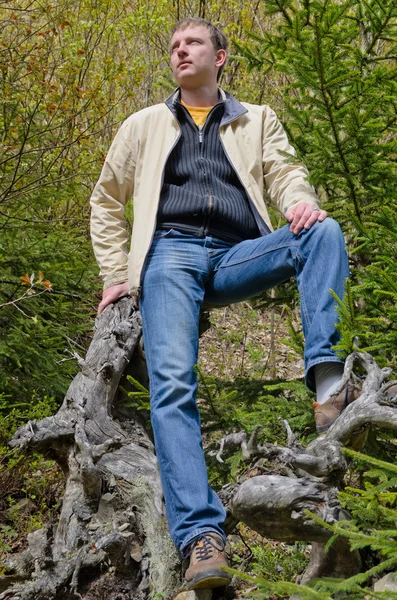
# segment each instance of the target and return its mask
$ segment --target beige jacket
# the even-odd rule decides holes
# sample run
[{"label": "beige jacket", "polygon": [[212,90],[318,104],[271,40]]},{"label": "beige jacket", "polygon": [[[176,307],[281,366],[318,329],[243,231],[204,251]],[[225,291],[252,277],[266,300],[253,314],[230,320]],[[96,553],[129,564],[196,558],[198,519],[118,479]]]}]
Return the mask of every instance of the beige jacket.
[{"label": "beige jacket", "polygon": [[[99,265],[105,288],[128,281],[131,295],[139,295],[142,271],[154,232],[164,169],[168,157],[180,134],[180,126],[172,111],[172,102],[176,101],[177,95],[173,95],[167,102],[144,109],[132,115],[123,123],[112,144],[91,198],[92,215],[91,220],[91,233],[94,251]],[[295,157],[295,152],[273,110],[268,107],[237,102],[233,97],[221,91],[222,99],[226,102],[228,122],[220,125],[220,136],[226,153],[246,190],[256,217],[272,229],[264,198],[264,188],[270,199],[283,214],[291,207],[301,202],[305,202],[318,206],[319,201],[313,187],[307,181],[308,172],[303,164],[286,157],[285,152]],[[127,228],[124,214],[127,201],[133,197],[134,219],[129,253]]]}]

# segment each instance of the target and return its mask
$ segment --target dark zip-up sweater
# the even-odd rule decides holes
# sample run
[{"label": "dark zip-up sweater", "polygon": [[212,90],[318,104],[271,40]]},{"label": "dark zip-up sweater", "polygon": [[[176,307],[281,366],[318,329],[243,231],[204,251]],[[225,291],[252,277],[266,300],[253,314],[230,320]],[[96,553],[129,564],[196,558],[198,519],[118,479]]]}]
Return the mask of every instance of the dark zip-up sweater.
[{"label": "dark zip-up sweater", "polygon": [[199,236],[210,235],[233,242],[254,238],[260,235],[246,192],[224,151],[219,134],[219,128],[224,111],[224,103],[220,102],[211,110],[203,127],[199,128],[194,122],[187,109],[178,102],[174,102],[172,109],[181,126],[181,136],[166,162],[156,225],[160,228],[170,227]]}]

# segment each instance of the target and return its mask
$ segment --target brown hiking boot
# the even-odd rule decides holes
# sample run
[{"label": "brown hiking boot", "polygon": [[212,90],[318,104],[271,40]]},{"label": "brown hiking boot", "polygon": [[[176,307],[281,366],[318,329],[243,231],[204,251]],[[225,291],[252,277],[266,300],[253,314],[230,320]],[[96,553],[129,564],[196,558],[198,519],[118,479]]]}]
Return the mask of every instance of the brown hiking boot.
[{"label": "brown hiking boot", "polygon": [[231,581],[231,576],[222,570],[222,567],[228,566],[224,551],[225,543],[221,536],[214,532],[206,532],[193,540],[190,558],[190,565],[185,574],[186,586],[188,590],[203,589],[210,589],[227,585]]},{"label": "brown hiking boot", "polygon": [[[347,445],[347,447],[357,451],[360,451],[366,443],[369,431],[369,427],[363,426],[361,429],[354,431],[352,436]],[[397,385],[395,384],[386,389],[384,393],[387,399],[392,399],[397,392]]]},{"label": "brown hiking boot", "polygon": [[316,402],[313,403],[314,413],[317,433],[322,433],[329,429],[329,428],[335,421],[347,406],[357,399],[361,393],[361,388],[357,385],[349,381],[339,394],[334,394],[325,402],[321,404]]},{"label": "brown hiking boot", "polygon": [[394,385],[389,386],[384,393],[385,393],[387,399],[392,399],[397,393],[397,384],[392,384]]}]

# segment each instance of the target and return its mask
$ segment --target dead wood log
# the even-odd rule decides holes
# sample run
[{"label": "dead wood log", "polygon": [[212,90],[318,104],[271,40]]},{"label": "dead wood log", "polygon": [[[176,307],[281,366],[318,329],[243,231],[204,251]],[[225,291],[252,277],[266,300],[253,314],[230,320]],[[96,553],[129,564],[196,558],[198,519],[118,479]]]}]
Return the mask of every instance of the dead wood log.
[{"label": "dead wood log", "polygon": [[141,333],[140,319],[130,298],[125,298],[107,308],[97,319],[95,334],[85,359],[77,357],[81,371],[74,379],[57,414],[38,422],[29,422],[17,431],[10,444],[27,452],[34,450],[50,455],[61,465],[67,478],[59,523],[28,536],[29,547],[22,555],[10,561],[7,575],[0,579],[1,599],[12,598],[23,600],[92,598],[105,596],[109,599],[124,597],[141,599],[156,593],[172,594],[180,583],[180,560],[169,536],[164,510],[161,487],[153,445],[139,418],[134,418],[133,412],[127,408],[112,415],[113,403],[122,375],[137,349]]},{"label": "dead wood log", "polygon": [[[140,318],[128,297],[107,308],[97,320],[95,334],[85,359],[76,356],[81,371],[73,381],[57,414],[38,422],[29,422],[17,431],[10,444],[27,452],[35,450],[53,457],[65,471],[66,483],[61,513],[57,524],[28,535],[28,550],[10,560],[5,575],[0,578],[0,599],[31,600],[73,600],[78,597],[88,600],[106,596],[108,600],[123,598],[144,600],[157,594],[174,595],[181,585],[180,559],[168,535],[160,481],[152,441],[141,416],[124,402],[116,402],[120,380],[128,367],[140,381],[145,375],[139,343],[141,332]],[[329,430],[306,448],[298,444],[287,423],[288,448],[258,443],[258,428],[249,439],[244,432],[225,437],[217,457],[221,460],[224,449],[240,446],[247,460],[271,460],[272,464],[287,465],[289,475],[259,475],[220,491],[229,512],[229,523],[244,522],[261,534],[277,540],[311,540],[316,551],[311,558],[310,573],[324,573],[325,562],[322,544],[330,535],[306,513],[306,508],[331,524],[344,517],[336,495],[347,467],[341,448],[358,429],[371,425],[397,428],[396,402],[386,395],[383,383],[389,372],[379,368],[370,356],[356,353],[346,363],[345,378],[352,376],[353,363],[357,361],[367,370],[367,376],[361,396]],[[349,564],[349,574],[358,567],[357,557],[347,561],[348,548],[341,543],[333,563],[338,574]]]}]

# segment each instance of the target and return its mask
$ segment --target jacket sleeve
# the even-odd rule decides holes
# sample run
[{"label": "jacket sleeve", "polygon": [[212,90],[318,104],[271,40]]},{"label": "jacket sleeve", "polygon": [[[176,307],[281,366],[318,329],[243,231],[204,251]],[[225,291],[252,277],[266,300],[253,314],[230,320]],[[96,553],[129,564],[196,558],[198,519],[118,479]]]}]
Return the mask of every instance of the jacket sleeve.
[{"label": "jacket sleeve", "polygon": [[94,251],[104,283],[104,289],[128,280],[128,238],[127,223],[125,217],[125,207],[133,193],[136,158],[131,133],[131,128],[127,121],[122,125],[111,146],[102,169],[100,177],[93,191],[90,202],[91,206],[91,236]]},{"label": "jacket sleeve", "polygon": [[312,185],[307,181],[308,171],[302,162],[297,161],[295,149],[290,145],[285,131],[273,110],[265,106],[263,117],[263,165],[264,181],[267,192],[273,204],[284,214],[291,207],[303,202],[319,206],[320,202]]}]

